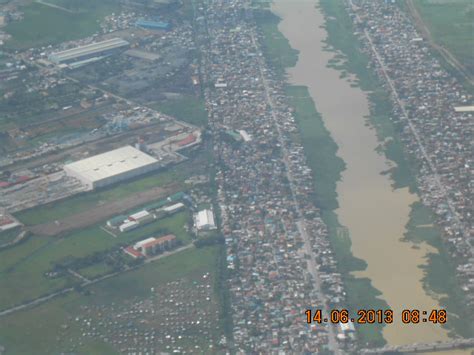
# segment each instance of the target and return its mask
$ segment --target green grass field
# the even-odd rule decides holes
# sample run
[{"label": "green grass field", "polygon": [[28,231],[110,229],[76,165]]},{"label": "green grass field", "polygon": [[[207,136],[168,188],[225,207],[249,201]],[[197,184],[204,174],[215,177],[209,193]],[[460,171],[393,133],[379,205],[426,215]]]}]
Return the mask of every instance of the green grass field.
[{"label": "green grass field", "polygon": [[268,62],[275,68],[280,75],[284,75],[286,67],[292,67],[296,64],[298,56],[298,51],[293,49],[289,44],[289,41],[278,30],[278,24],[281,20],[269,10],[264,10],[268,2],[259,2],[263,8],[261,11],[257,12],[255,17],[258,25],[264,36],[262,45]]},{"label": "green grass field", "polygon": [[[93,305],[108,305],[113,302],[123,304],[133,298],[147,297],[150,293],[151,286],[157,288],[161,284],[184,277],[191,280],[198,275],[206,272],[215,273],[215,264],[217,253],[217,247],[210,247],[206,248],[186,250],[177,254],[146,265],[138,270],[132,271],[90,287],[91,295],[85,296],[74,292],[29,310],[16,313],[1,319],[0,325],[0,343],[7,348],[9,354],[52,354],[67,350],[66,346],[75,338],[82,343],[75,351],[79,354],[112,354],[117,353],[110,346],[102,341],[81,337],[80,329],[72,321],[76,316],[80,316],[83,312],[81,307]],[[65,329],[65,324],[72,324]]]},{"label": "green grass field", "polygon": [[472,76],[474,73],[474,9],[472,0],[441,1],[437,0],[416,0],[414,2],[423,20],[428,27],[434,40],[439,44],[446,48],[469,70]]},{"label": "green grass field", "polygon": [[24,49],[32,47],[38,47],[81,38],[92,35],[99,30],[99,22],[107,15],[120,9],[115,3],[110,1],[96,1],[92,2],[89,0],[89,7],[81,6],[84,11],[76,13],[72,13],[38,3],[33,3],[20,9],[24,12],[24,20],[10,23],[5,29],[8,33],[12,35],[12,39],[6,43],[6,48],[17,49]]},{"label": "green grass field", "polygon": [[331,210],[338,208],[336,188],[336,183],[340,180],[341,172],[345,169],[345,165],[342,159],[337,156],[337,145],[331,137],[329,132],[326,128],[319,113],[316,111],[314,102],[310,96],[306,87],[300,86],[287,86],[286,93],[292,106],[295,110],[295,117],[299,126],[300,134],[305,150],[309,166],[312,168],[315,182],[316,200],[316,205],[324,209]]},{"label": "green grass field", "polygon": [[[119,234],[116,239],[96,225],[77,232],[72,233],[63,238],[32,237],[25,242],[15,247],[0,252],[0,285],[2,285],[2,292],[0,292],[0,310],[40,296],[77,282],[78,280],[68,276],[55,279],[45,278],[44,273],[51,270],[52,266],[61,261],[73,258],[82,258],[98,252],[106,251],[121,245],[127,245],[138,239],[170,233],[175,234],[184,245],[192,241],[190,234],[183,228],[191,218],[189,211],[184,211],[126,233]],[[85,276],[93,278],[113,270],[103,263],[97,263],[85,269]],[[77,271],[82,273],[82,269]]]},{"label": "green grass field", "polygon": [[54,203],[37,207],[20,212],[15,215],[20,221],[28,225],[32,225],[52,221],[70,216],[84,211],[89,208],[108,202],[116,201],[132,195],[137,192],[141,192],[154,187],[161,186],[174,182],[182,182],[193,172],[188,166],[178,165],[163,171],[135,180],[124,182],[102,190],[85,193]]},{"label": "green grass field", "polygon": [[152,105],[154,109],[158,110],[158,111],[194,125],[203,127],[207,125],[208,119],[207,112],[205,109],[204,103],[202,99],[191,96],[186,96],[175,99],[168,99],[165,101]]}]

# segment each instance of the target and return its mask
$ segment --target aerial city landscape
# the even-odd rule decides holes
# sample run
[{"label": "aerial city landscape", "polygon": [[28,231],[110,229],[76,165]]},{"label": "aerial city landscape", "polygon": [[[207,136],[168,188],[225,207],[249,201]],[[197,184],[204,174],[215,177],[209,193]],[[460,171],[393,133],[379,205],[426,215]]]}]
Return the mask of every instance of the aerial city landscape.
[{"label": "aerial city landscape", "polygon": [[474,354],[474,145],[474,4],[469,0],[0,0],[0,355],[35,354],[431,354]]}]

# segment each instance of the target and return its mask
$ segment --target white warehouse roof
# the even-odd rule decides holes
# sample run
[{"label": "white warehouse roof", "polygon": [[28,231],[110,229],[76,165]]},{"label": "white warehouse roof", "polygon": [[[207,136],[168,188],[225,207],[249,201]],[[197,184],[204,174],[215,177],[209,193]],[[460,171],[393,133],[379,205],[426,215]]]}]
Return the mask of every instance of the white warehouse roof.
[{"label": "white warehouse roof", "polygon": [[163,207],[162,210],[166,212],[172,212],[174,211],[185,207],[184,204],[180,202],[166,207]]},{"label": "white warehouse roof", "polygon": [[126,41],[120,38],[113,38],[106,40],[102,41],[62,51],[53,53],[50,56],[50,60],[54,61],[58,63],[68,60],[74,59],[82,56],[94,54],[109,50],[127,46],[130,44]]},{"label": "white warehouse roof", "polygon": [[153,237],[151,237],[146,239],[145,239],[138,242],[134,244],[133,248],[136,250],[140,249],[143,245],[148,244],[148,243],[153,241],[157,239]]},{"label": "white warehouse roof", "polygon": [[205,229],[215,229],[216,227],[214,219],[214,216],[212,211],[208,209],[204,209],[206,210],[199,211],[195,217],[195,223],[196,227],[198,230]]},{"label": "white warehouse roof", "polygon": [[144,210],[143,210],[129,216],[130,219],[134,220],[138,220],[142,218],[150,216],[150,213],[148,211]]},{"label": "white warehouse roof", "polygon": [[160,165],[159,161],[151,156],[131,146],[126,146],[108,152],[87,158],[64,166],[64,169],[69,176],[76,177],[91,188],[95,187],[102,186],[151,171],[159,167]]}]

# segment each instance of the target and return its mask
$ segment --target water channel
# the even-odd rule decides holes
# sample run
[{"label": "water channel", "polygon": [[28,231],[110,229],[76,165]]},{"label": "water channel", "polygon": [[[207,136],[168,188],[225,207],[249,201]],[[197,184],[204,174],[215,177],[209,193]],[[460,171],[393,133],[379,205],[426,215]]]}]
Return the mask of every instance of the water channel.
[{"label": "water channel", "polygon": [[[335,53],[324,50],[327,33],[323,27],[325,20],[321,10],[316,7],[317,0],[275,0],[271,10],[282,19],[278,28],[289,41],[291,46],[300,52],[296,66],[288,70],[289,83],[306,86],[328,129],[339,147],[338,154],[347,164],[337,188],[339,208],[336,212],[342,225],[347,227],[351,237],[353,255],[368,262],[366,271],[356,273],[356,276],[368,277],[376,288],[382,292],[382,297],[398,316],[404,308],[428,310],[440,307],[437,301],[426,293],[421,282],[424,273],[419,266],[426,264],[426,254],[435,250],[427,244],[419,244],[420,248],[413,248],[413,244],[402,241],[409,215],[411,204],[419,198],[405,188],[394,190],[389,176],[380,174],[394,165],[375,150],[379,144],[374,129],[366,124],[369,111],[368,97],[360,88],[352,86],[349,80],[340,77],[341,72],[326,66]],[[427,323],[410,326],[397,322],[384,328],[384,337],[390,345],[420,342],[427,342],[447,340],[447,331],[439,326]]]}]

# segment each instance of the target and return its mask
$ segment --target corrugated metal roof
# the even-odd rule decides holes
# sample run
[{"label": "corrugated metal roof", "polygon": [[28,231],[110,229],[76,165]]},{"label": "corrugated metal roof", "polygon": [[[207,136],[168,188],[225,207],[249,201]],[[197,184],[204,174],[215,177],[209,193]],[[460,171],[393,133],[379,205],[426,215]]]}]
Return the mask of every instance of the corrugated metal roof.
[{"label": "corrugated metal roof", "polygon": [[102,52],[108,50],[128,46],[130,43],[120,38],[113,38],[108,40],[107,40],[86,45],[67,50],[54,53],[50,54],[50,60],[58,62],[69,60],[83,56]]},{"label": "corrugated metal roof", "polygon": [[80,175],[88,180],[92,182],[101,180],[105,178],[121,174],[125,172],[133,170],[153,164],[158,163],[158,160],[149,155],[144,153],[137,149],[131,146],[126,146],[121,148],[81,160],[64,166],[64,168],[68,173],[68,170]]}]

